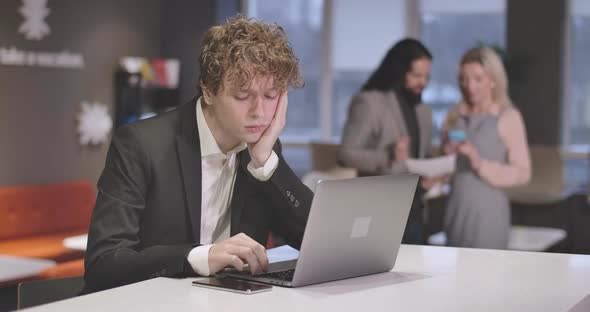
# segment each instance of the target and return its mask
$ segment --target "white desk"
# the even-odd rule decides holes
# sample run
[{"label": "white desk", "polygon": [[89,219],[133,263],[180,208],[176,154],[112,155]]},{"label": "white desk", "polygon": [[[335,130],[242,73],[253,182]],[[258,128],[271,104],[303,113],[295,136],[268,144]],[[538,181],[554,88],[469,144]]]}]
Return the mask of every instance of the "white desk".
[{"label": "white desk", "polygon": [[49,260],[20,257],[5,255],[0,255],[0,284],[9,282],[34,276],[44,270],[54,266],[56,262]]},{"label": "white desk", "polygon": [[[516,225],[512,225],[510,229],[508,247],[509,250],[531,251],[544,251],[548,249],[566,238],[567,234],[565,230],[557,228],[540,227]],[[447,244],[447,238],[445,232],[441,231],[430,236],[427,240],[429,245],[444,246]]]},{"label": "white desk", "polygon": [[244,295],[190,286],[192,279],[177,279],[159,278],[106,291],[34,308],[30,311],[249,311],[356,311],[567,311],[577,304],[579,311],[590,311],[590,298],[582,299],[590,293],[590,256],[455,248],[426,246],[409,246],[403,245],[393,272],[292,289],[276,287],[270,292],[252,295]]}]

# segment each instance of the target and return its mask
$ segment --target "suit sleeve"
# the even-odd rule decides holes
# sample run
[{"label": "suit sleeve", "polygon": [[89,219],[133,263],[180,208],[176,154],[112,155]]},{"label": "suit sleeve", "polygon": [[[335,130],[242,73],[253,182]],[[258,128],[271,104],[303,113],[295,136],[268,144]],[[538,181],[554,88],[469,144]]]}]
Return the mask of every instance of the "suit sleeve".
[{"label": "suit sleeve", "polygon": [[[339,152],[339,159],[344,166],[355,168],[363,172],[368,172],[384,174],[391,173],[392,169],[393,153],[393,146],[388,150],[369,148],[365,145],[369,138],[378,132],[377,114],[365,96],[361,94],[354,97],[349,108],[347,121],[344,126],[342,137],[342,142]],[[396,169],[403,171],[402,162],[393,167],[401,167]]]},{"label": "suit sleeve", "polygon": [[141,220],[146,206],[146,198],[149,187],[150,175],[150,163],[149,154],[144,151],[134,132],[133,125],[128,125],[120,128],[114,136],[109,149],[104,170],[98,182],[98,195],[91,221],[85,264],[85,292],[93,292],[159,276],[171,276],[190,272],[186,257],[194,245],[168,245],[144,247],[139,237]]},{"label": "suit sleeve", "polygon": [[278,165],[270,179],[259,184],[264,201],[272,215],[271,226],[272,232],[277,234],[284,239],[291,246],[298,249],[300,248],[311,205],[313,194],[311,190],[301,182],[286,162],[282,154],[281,144],[278,140],[274,150],[278,157]]}]

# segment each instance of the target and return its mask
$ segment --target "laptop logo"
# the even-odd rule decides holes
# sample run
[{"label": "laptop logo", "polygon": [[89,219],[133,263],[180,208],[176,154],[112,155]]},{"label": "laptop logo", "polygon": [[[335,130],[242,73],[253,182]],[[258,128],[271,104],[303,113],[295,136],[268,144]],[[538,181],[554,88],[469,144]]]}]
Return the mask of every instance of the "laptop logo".
[{"label": "laptop logo", "polygon": [[354,219],[350,236],[351,239],[367,237],[369,230],[372,217],[359,217]]}]

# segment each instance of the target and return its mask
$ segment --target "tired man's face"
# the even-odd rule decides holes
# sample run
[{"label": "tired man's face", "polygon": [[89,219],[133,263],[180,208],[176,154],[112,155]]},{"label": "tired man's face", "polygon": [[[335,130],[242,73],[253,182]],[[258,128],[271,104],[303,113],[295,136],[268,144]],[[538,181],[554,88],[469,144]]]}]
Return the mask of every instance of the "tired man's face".
[{"label": "tired man's face", "polygon": [[235,86],[225,77],[216,95],[202,86],[204,101],[202,105],[204,113],[212,123],[208,125],[222,150],[232,148],[241,142],[253,143],[258,141],[273,119],[281,92],[275,87],[273,77],[257,75],[250,84],[243,87]]}]

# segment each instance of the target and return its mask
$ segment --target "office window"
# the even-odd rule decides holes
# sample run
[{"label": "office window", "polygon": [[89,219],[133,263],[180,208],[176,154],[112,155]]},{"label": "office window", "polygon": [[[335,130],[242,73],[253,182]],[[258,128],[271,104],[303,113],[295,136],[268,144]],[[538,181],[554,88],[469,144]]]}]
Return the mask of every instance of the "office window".
[{"label": "office window", "polygon": [[590,144],[590,64],[587,59],[590,54],[590,3],[586,0],[573,0],[571,4],[569,52],[569,73],[566,79],[566,99],[568,107],[566,111],[564,123],[565,129],[565,140],[570,149],[587,151]]},{"label": "office window", "polygon": [[422,0],[421,5],[421,38],[434,57],[430,82],[423,95],[423,99],[425,103],[432,105],[435,128],[435,140],[440,139],[440,128],[448,110],[456,104],[461,98],[457,80],[459,62],[462,54],[471,48],[482,44],[494,46],[503,49],[505,45],[505,0],[485,1],[453,0]]},{"label": "office window", "polygon": [[284,28],[296,55],[300,60],[300,66],[305,82],[305,87],[290,92],[286,126],[282,134],[286,140],[303,141],[320,137],[320,112],[319,97],[321,49],[322,45],[321,40],[323,17],[323,0],[292,0],[286,1],[264,0],[248,0],[246,10],[248,15],[269,22],[275,22]]},{"label": "office window", "polygon": [[[351,98],[357,92],[373,70],[377,67],[387,51],[398,40],[408,36],[420,38],[432,52],[435,58],[431,81],[424,93],[424,101],[433,107],[435,124],[437,132],[447,112],[460,98],[457,82],[457,70],[460,57],[466,50],[479,44],[486,44],[505,48],[505,0],[478,1],[462,0],[423,0],[419,2],[412,0],[372,0],[371,5],[354,0],[293,0],[285,1],[263,0],[244,0],[246,15],[259,18],[268,22],[276,22],[285,28],[296,54],[300,58],[301,66],[306,84],[305,88],[291,92],[289,96],[289,108],[286,127],[280,138],[286,143],[304,143],[317,140],[339,142]],[[435,141],[440,137],[435,133]]]},{"label": "office window", "polygon": [[353,95],[358,92],[373,71],[377,68],[385,54],[394,43],[406,36],[406,0],[371,0],[369,6],[367,2],[353,0],[341,0],[333,2],[332,13],[332,77],[333,81],[332,112],[332,123],[331,136],[338,143],[345,122],[350,101]]}]

